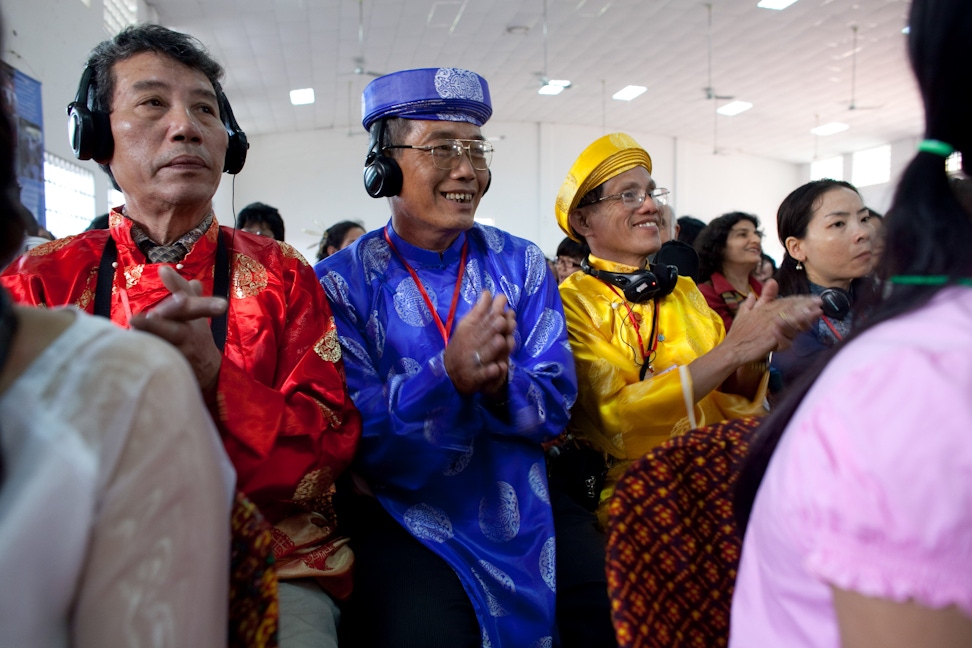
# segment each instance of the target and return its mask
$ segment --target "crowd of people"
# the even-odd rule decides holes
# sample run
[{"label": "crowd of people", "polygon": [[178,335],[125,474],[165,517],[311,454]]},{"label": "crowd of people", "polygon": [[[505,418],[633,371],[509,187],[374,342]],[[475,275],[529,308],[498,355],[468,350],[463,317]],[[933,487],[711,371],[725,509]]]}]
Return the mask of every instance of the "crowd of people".
[{"label": "crowd of people", "polygon": [[[404,70],[373,79],[363,93],[364,190],[388,201],[389,221],[370,233],[359,221],[341,221],[325,231],[313,266],[284,241],[284,219],[275,207],[254,202],[221,227],[212,204],[222,173],[239,173],[249,146],[220,85],[223,69],[193,37],[151,23],[129,27],[92,50],[69,112],[76,156],[98,162],[125,198],[101,227],[24,250],[24,220],[12,190],[0,195],[0,364],[0,577],[18,585],[0,598],[0,645],[378,647],[608,647],[633,644],[615,633],[605,573],[605,545],[616,486],[636,460],[688,432],[751,416],[757,429],[740,475],[735,510],[745,535],[727,636],[711,637],[711,646],[966,646],[972,644],[972,444],[965,438],[972,415],[972,189],[967,175],[948,176],[944,158],[968,151],[963,169],[972,174],[972,88],[963,63],[972,61],[972,7],[962,0],[913,0],[908,48],[926,108],[926,134],[884,218],[869,209],[853,184],[829,179],[808,182],[785,197],[775,218],[784,255],[779,265],[763,251],[759,216],[737,210],[704,222],[674,214],[670,189],[656,185],[651,154],[626,133],[607,133],[578,153],[556,197],[554,219],[566,236],[551,264],[535,244],[473,220],[490,182],[493,145],[482,133],[492,111],[487,79],[459,67]],[[253,596],[272,602],[245,618],[226,602],[241,593],[230,573],[246,558],[235,519],[240,506],[252,512],[273,566]],[[0,183],[13,187],[13,137],[8,115],[0,110]],[[239,626],[262,628],[238,642]]]}]

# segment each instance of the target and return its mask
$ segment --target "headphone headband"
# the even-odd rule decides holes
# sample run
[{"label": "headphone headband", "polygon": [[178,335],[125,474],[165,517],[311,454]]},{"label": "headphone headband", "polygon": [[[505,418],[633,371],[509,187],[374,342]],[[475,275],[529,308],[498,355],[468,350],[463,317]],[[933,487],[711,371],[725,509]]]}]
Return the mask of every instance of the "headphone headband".
[{"label": "headphone headband", "polygon": [[631,273],[616,273],[592,268],[586,256],[581,263],[582,271],[611,285],[621,288],[626,300],[635,303],[640,303],[656,298],[660,299],[670,294],[675,288],[678,278],[678,269],[674,266],[657,264],[645,270],[641,270]]},{"label": "headphone headband", "polygon": [[[82,74],[75,99],[67,107],[69,134],[72,149],[77,159],[82,160],[92,159],[99,164],[106,164],[112,157],[114,145],[108,113],[89,107],[91,95],[95,80],[95,69],[89,64]],[[228,137],[228,142],[223,171],[232,174],[239,173],[244,164],[249,146],[246,136],[236,121],[228,100],[219,83],[214,82],[221,122],[226,130]]]}]

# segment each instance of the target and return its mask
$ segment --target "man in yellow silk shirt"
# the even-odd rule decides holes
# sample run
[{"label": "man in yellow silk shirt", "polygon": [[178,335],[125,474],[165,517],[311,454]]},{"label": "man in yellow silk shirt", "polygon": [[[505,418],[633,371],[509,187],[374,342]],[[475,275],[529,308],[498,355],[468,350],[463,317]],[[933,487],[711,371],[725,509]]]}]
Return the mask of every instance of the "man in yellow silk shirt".
[{"label": "man in yellow silk shirt", "polygon": [[670,192],[655,185],[649,154],[625,133],[615,133],[596,140],[578,158],[560,189],[555,208],[558,224],[573,239],[588,243],[591,253],[582,271],[573,274],[559,285],[580,388],[568,428],[575,439],[605,454],[609,466],[597,513],[603,527],[613,486],[626,467],[653,447],[690,429],[737,417],[762,413],[767,381],[766,360],[769,352],[784,348],[820,314],[819,300],[807,297],[778,299],[776,282],[768,281],[759,300],[752,296],[742,305],[729,335],[692,280],[664,266],[648,266],[647,259],[661,248],[658,223]]}]

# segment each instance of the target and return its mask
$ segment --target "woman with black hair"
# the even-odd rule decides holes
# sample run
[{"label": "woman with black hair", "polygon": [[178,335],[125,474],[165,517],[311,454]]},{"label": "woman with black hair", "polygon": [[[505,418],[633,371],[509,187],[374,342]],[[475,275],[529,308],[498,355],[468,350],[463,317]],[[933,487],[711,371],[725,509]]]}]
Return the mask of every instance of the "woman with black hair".
[{"label": "woman with black hair", "polygon": [[771,367],[780,382],[770,384],[773,392],[791,384],[809,367],[820,352],[832,347],[848,335],[875,297],[874,281],[869,275],[874,266],[872,246],[875,233],[870,214],[856,188],[848,182],[829,179],[808,182],[790,193],[780,205],[777,216],[779,238],[786,251],[776,276],[781,295],[808,294],[821,296],[824,304],[824,314],[811,329],[796,337],[790,349],[773,354]]},{"label": "woman with black hair", "polygon": [[320,261],[337,252],[349,246],[360,237],[365,234],[365,230],[361,221],[353,221],[345,220],[337,223],[331,226],[324,234],[318,248],[317,261]]},{"label": "woman with black hair", "polygon": [[742,212],[731,212],[713,219],[699,234],[695,241],[695,249],[699,255],[700,265],[698,286],[710,308],[720,315],[728,332],[741,303],[752,293],[758,298],[762,290],[762,284],[752,274],[762,260],[762,233],[759,229],[759,220],[755,215]]},{"label": "woman with black hair", "polygon": [[964,172],[972,172],[972,80],[967,73],[972,60],[972,4],[965,0],[914,0],[911,6],[909,52],[925,105],[925,139],[902,177],[885,223],[886,248],[879,271],[891,289],[863,324],[790,390],[759,430],[737,492],[737,516],[747,531],[733,601],[730,646],[944,647],[972,645],[972,311],[972,201],[968,200],[968,176],[956,182],[946,176],[945,159],[954,150],[964,154]]}]

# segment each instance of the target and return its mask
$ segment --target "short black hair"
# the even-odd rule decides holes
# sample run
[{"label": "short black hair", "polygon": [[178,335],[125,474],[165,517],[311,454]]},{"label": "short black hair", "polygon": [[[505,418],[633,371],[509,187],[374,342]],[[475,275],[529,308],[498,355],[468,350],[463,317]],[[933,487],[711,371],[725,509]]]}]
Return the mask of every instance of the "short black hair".
[{"label": "short black hair", "polygon": [[705,227],[706,223],[696,218],[689,216],[683,216],[676,219],[680,229],[676,239],[690,245],[694,245],[695,240],[698,235]]},{"label": "short black hair", "polygon": [[259,202],[254,202],[241,209],[236,220],[236,228],[241,229],[253,223],[266,223],[270,228],[273,234],[274,239],[280,241],[284,241],[285,231],[284,222],[278,210],[272,206]]},{"label": "short black hair", "polygon": [[556,253],[557,257],[565,256],[567,257],[585,259],[591,251],[586,243],[575,241],[569,237],[565,237],[558,246]]},{"label": "short black hair", "polygon": [[[111,39],[103,41],[93,48],[85,64],[93,70],[93,87],[91,103],[93,109],[110,114],[112,109],[112,101],[115,85],[114,67],[118,62],[126,60],[138,54],[149,52],[164,56],[206,76],[212,84],[217,96],[222,92],[220,82],[224,73],[222,66],[210,56],[203,44],[195,37],[152,23],[143,23],[128,26]],[[113,186],[120,190],[107,164],[100,164],[101,168],[107,173]]]}]

